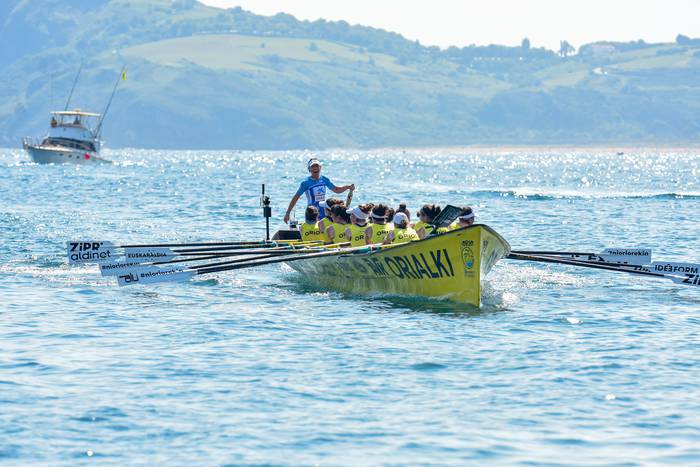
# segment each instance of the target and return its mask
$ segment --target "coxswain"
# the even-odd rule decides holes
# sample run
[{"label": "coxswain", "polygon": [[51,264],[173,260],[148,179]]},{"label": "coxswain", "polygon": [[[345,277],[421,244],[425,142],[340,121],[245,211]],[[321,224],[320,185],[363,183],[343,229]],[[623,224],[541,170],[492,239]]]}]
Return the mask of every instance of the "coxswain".
[{"label": "coxswain", "polygon": [[333,222],[326,227],[327,238],[331,244],[342,243],[346,242],[345,229],[350,222],[350,216],[348,213],[344,203],[338,203],[331,210],[331,218]]},{"label": "coxswain", "polygon": [[307,206],[305,213],[305,222],[300,226],[301,240],[305,242],[310,241],[323,241],[323,234],[320,229],[318,220],[319,212],[315,206]]},{"label": "coxswain", "polygon": [[366,245],[365,236],[369,225],[368,221],[373,205],[371,204],[363,204],[346,211],[350,216],[351,223],[345,228],[345,238],[350,241],[352,247]]},{"label": "coxswain", "polygon": [[[288,208],[284,216],[284,222],[288,223],[293,208],[302,194],[306,194],[307,200],[307,205],[319,207],[319,203],[325,200],[326,193],[326,189],[329,189],[335,193],[341,193],[355,188],[354,184],[342,186],[336,186],[326,177],[321,175],[322,163],[317,159],[313,158],[308,161],[307,168],[310,174],[308,178],[301,182],[297,191],[290,201]],[[321,219],[325,217],[325,210],[318,212]]]},{"label": "coxswain", "polygon": [[365,232],[365,238],[366,244],[381,244],[387,236],[388,232],[394,228],[393,223],[387,221],[390,210],[386,205],[380,203],[374,206],[370,215],[371,222]]},{"label": "coxswain", "polygon": [[419,240],[419,237],[413,228],[409,227],[409,217],[403,212],[397,211],[393,218],[394,229],[388,233],[383,243],[386,244],[399,244]]}]

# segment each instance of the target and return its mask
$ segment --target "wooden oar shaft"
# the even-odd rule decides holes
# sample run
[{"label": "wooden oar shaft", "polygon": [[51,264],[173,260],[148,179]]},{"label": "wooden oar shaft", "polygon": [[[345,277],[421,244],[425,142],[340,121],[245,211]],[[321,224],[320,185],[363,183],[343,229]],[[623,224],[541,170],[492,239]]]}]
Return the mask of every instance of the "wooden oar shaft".
[{"label": "wooden oar shaft", "polygon": [[132,244],[118,245],[117,248],[159,248],[168,247],[172,248],[187,247],[197,247],[235,246],[248,246],[269,244],[270,243],[275,243],[262,240],[260,241],[252,241],[230,242],[214,242],[192,243],[172,243],[150,244]]},{"label": "wooden oar shaft", "polygon": [[518,250],[513,250],[510,252],[515,254],[532,255],[544,255],[567,256],[597,256],[597,254],[588,252],[580,252],[558,251],[540,251]]},{"label": "wooden oar shaft", "polygon": [[249,257],[231,260],[221,262],[217,263],[212,263],[192,266],[191,269],[200,270],[234,264],[238,264],[252,262],[258,260],[276,257],[280,255],[266,254],[255,257]]},{"label": "wooden oar shaft", "polygon": [[[360,251],[359,249],[357,250],[341,250],[325,251],[303,255],[288,256],[280,258],[268,259],[260,261],[251,261],[241,264],[216,267],[208,267],[196,270],[198,275],[246,268],[284,262],[289,262],[307,259],[319,258],[327,256],[332,256],[356,253]],[[369,251],[368,246],[366,251]]]},{"label": "wooden oar shaft", "polygon": [[258,245],[263,246],[267,245],[276,246],[280,244],[311,243],[298,240],[274,240],[272,241],[261,240],[257,241],[246,241],[224,242],[205,242],[183,243],[171,243],[149,244],[128,244],[115,246],[115,248],[169,248],[196,247],[211,247],[234,246],[249,247]]},{"label": "wooden oar shaft", "polygon": [[185,256],[209,255],[216,254],[228,254],[226,253],[246,255],[247,254],[253,254],[277,251],[275,252],[304,251],[313,247],[313,245],[304,246],[292,247],[283,246],[285,247],[260,248],[252,249],[236,249],[226,248],[220,249],[220,248],[201,250],[197,249],[195,250],[191,249],[183,250],[172,250],[174,253]]},{"label": "wooden oar shaft", "polygon": [[[214,259],[224,258],[236,256],[246,256],[245,260],[250,260],[249,256],[254,253],[250,253],[232,252],[230,253],[217,253],[203,256],[199,255],[190,256],[188,255],[182,255],[187,257],[173,259],[168,261],[164,261],[160,262],[158,261],[150,263],[153,265],[160,265],[176,263],[181,263],[199,261],[204,261]],[[291,250],[283,251],[267,251],[263,250],[255,254],[264,254],[269,257],[278,256],[282,254],[297,254],[306,253],[309,251],[295,251]],[[142,263],[145,265],[149,263]]]}]

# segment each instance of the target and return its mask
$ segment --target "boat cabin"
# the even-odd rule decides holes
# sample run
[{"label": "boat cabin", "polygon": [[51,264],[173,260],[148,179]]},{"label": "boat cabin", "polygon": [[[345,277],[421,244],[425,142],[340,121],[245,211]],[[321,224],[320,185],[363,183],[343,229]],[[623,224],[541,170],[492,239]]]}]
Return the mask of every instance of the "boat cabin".
[{"label": "boat cabin", "polygon": [[83,151],[95,151],[99,150],[98,145],[97,127],[99,123],[100,114],[96,113],[86,112],[77,109],[70,111],[57,111],[51,112],[51,118],[49,132],[41,144],[48,146],[58,146],[67,147]]}]

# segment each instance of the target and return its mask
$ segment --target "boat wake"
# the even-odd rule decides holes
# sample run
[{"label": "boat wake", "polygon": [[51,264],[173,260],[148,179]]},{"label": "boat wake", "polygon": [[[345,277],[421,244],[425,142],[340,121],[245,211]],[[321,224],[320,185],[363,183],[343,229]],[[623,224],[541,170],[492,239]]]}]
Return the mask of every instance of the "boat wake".
[{"label": "boat wake", "polygon": [[74,268],[60,261],[53,259],[23,259],[21,260],[12,260],[0,265],[0,273],[15,276],[36,278],[49,283],[58,284],[103,287],[112,285],[108,278],[101,278],[98,267],[92,267]]}]

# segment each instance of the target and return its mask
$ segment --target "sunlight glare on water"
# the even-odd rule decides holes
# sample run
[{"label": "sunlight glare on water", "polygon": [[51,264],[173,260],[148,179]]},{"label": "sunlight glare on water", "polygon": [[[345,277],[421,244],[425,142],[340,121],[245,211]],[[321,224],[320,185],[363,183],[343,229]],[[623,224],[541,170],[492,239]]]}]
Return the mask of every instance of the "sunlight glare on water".
[{"label": "sunlight glare on water", "polygon": [[301,151],[190,151],[112,150],[104,155],[115,164],[95,166],[33,165],[21,150],[0,150],[0,341],[0,462],[70,464],[91,458],[115,464],[165,463],[238,464],[521,464],[632,465],[700,463],[699,353],[700,291],[666,281],[551,265],[501,261],[486,279],[483,308],[417,298],[344,294],[307,285],[291,268],[279,265],[219,274],[192,282],[120,288],[92,268],[70,268],[65,261],[65,241],[78,238],[134,242],[261,239],[265,234],[259,199],[262,182],[273,201],[274,228],[306,171],[306,160],[316,156],[324,162],[324,173],[337,184],[356,183],[355,202],[406,202],[413,213],[424,203],[473,205],[479,222],[492,226],[516,248],[597,251],[607,247],[653,247],[654,259],[700,262],[698,213],[700,209],[699,154],[695,151],[538,150],[412,149]]}]

